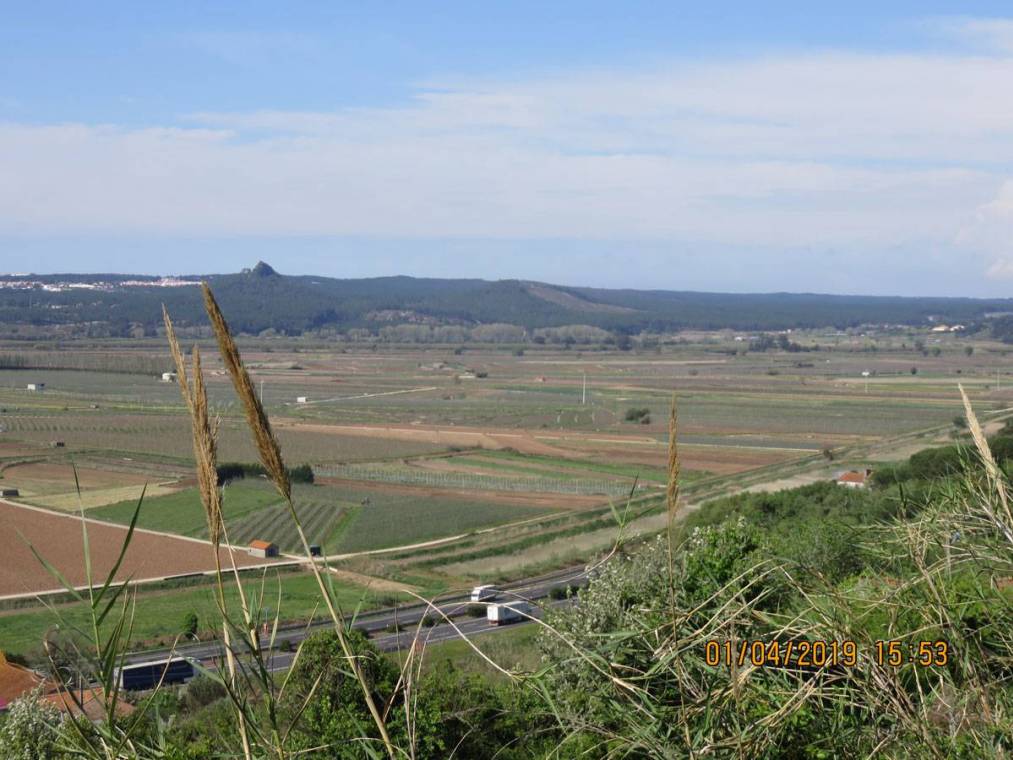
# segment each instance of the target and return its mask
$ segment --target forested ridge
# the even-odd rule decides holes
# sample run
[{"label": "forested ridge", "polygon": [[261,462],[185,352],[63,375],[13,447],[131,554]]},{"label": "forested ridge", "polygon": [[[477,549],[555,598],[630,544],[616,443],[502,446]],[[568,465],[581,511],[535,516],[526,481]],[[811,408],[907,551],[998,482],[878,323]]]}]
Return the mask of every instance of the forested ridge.
[{"label": "forested ridge", "polygon": [[[239,274],[187,275],[186,280],[206,279],[215,289],[236,330],[252,334],[269,328],[294,335],[323,328],[342,331],[358,328],[376,329],[395,324],[452,325],[508,324],[527,329],[568,325],[588,325],[619,333],[690,328],[760,330],[832,326],[841,328],[865,324],[927,325],[930,321],[969,323],[983,319],[989,313],[1013,312],[1013,299],[927,298],[778,293],[743,294],[567,287],[513,280],[435,279],[402,276],[358,279],[282,275],[262,263]],[[183,326],[204,323],[198,287],[156,287],[156,279],[114,274],[90,275],[27,275],[20,278],[41,283],[105,282],[110,289],[0,289],[0,323],[47,325],[108,322],[125,332],[136,325],[154,329],[161,321],[161,303],[165,303]],[[152,286],[122,286],[123,281],[151,279]]]}]

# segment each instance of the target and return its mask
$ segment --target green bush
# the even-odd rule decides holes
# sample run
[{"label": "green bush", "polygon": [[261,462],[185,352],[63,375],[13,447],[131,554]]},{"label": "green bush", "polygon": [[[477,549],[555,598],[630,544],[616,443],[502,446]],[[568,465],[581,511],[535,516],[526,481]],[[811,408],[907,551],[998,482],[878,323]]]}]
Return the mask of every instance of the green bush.
[{"label": "green bush", "polygon": [[625,421],[632,422],[637,422],[642,421],[645,417],[649,417],[650,409],[645,407],[631,407],[626,410],[624,417]]},{"label": "green bush", "polygon": [[[241,463],[234,462],[218,464],[217,470],[219,485],[224,485],[234,480],[250,477],[266,477],[266,471],[260,463]],[[292,483],[306,483],[313,484],[315,476],[311,466],[307,464],[303,464],[294,467],[286,468]]]}]

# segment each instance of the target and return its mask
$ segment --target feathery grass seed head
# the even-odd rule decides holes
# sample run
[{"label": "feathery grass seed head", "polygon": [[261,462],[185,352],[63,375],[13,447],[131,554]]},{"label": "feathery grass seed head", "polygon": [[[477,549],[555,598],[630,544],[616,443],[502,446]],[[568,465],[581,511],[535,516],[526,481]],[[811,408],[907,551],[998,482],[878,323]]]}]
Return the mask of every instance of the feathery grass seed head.
[{"label": "feathery grass seed head", "polygon": [[205,307],[215,333],[221,355],[231,378],[237,394],[243,405],[247,422],[252,434],[262,464],[283,497],[287,500],[291,498],[291,485],[278,442],[273,433],[268,418],[256,393],[251,379],[242,361],[241,356],[211,289],[206,282],[202,284]]},{"label": "feathery grass seed head", "polygon": [[192,440],[199,491],[205,510],[210,539],[217,549],[221,540],[222,520],[221,493],[218,487],[216,442],[219,423],[217,416],[213,421],[209,413],[206,389],[200,359],[199,349],[195,346],[192,353],[193,369],[193,385],[191,386],[182,352],[167,311],[163,305],[163,314],[169,345],[176,367],[181,393],[188,408],[191,418]]}]

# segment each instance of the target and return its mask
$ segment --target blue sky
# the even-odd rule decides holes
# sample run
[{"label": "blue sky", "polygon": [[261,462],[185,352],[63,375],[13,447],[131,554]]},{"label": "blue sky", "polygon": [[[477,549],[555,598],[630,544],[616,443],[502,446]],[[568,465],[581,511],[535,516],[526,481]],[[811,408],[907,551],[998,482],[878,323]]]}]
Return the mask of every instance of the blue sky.
[{"label": "blue sky", "polygon": [[849,3],[831,11],[812,3],[398,3],[36,3],[5,3],[0,31],[0,271],[122,271],[152,273],[230,272],[264,258],[282,272],[356,276],[399,274],[533,279],[600,286],[744,291],[797,291],[1008,296],[1013,279],[1013,20],[1002,3]]}]

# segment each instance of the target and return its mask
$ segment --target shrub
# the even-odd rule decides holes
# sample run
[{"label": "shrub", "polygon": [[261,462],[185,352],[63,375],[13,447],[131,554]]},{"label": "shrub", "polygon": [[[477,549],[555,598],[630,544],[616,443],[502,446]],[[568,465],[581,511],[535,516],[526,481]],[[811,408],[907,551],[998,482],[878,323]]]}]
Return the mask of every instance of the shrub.
[{"label": "shrub", "polygon": [[[261,463],[238,463],[234,462],[218,464],[217,470],[219,485],[225,485],[234,480],[250,477],[265,477],[267,473]],[[312,468],[309,464],[303,464],[290,468],[286,468],[291,482],[313,484],[315,477]]]},{"label": "shrub", "polygon": [[636,422],[640,421],[644,418],[649,416],[650,412],[650,409],[645,407],[631,407],[626,410],[624,417],[625,420],[629,422]]},{"label": "shrub", "polygon": [[61,718],[59,711],[48,702],[42,699],[41,690],[36,690],[16,700],[11,704],[6,718],[0,725],[0,756],[7,760],[45,760],[64,756],[56,747],[60,732]]},{"label": "shrub", "polygon": [[195,612],[191,611],[185,615],[181,627],[181,633],[185,636],[192,637],[196,636],[198,629],[198,618]]},{"label": "shrub", "polygon": [[187,684],[182,694],[182,705],[187,712],[192,713],[226,696],[226,689],[220,682],[205,675],[199,675]]}]

